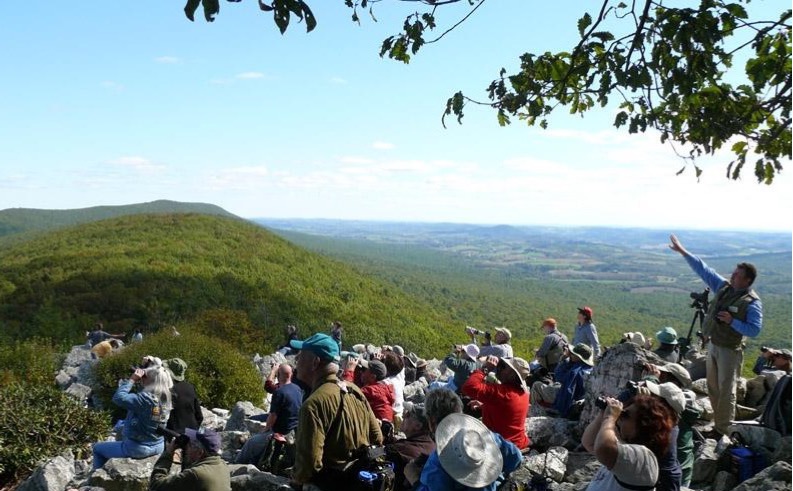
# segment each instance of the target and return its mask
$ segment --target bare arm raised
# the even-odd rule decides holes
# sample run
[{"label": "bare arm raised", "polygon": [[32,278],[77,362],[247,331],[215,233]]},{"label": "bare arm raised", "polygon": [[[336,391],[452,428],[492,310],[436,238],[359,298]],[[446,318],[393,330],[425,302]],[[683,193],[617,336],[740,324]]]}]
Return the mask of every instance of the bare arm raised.
[{"label": "bare arm raised", "polygon": [[690,254],[683,246],[677,237],[673,233],[670,236],[670,242],[669,247],[670,249],[679,253],[684,256],[689,256]]}]

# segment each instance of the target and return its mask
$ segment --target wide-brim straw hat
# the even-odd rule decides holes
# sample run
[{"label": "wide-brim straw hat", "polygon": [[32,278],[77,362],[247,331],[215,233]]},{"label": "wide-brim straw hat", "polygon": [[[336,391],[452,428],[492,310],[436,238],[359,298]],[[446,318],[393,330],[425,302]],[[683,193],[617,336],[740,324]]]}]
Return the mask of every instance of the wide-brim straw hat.
[{"label": "wide-brim straw hat", "polygon": [[531,373],[530,364],[525,360],[518,357],[512,357],[514,358],[501,360],[517,375],[522,389],[526,392],[528,392],[528,388],[525,381],[526,379]]},{"label": "wide-brim straw hat", "polygon": [[459,413],[452,413],[443,418],[437,427],[435,433],[436,449],[442,467],[453,479],[459,483],[472,488],[481,488],[494,482],[501,473],[503,465],[503,458],[501,452],[491,431],[480,421],[472,417]]}]

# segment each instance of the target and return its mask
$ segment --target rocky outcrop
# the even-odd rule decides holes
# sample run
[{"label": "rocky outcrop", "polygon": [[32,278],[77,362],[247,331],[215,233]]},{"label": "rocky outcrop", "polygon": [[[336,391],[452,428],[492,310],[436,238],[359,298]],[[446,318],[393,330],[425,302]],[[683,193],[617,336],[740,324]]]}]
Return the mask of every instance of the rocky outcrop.
[{"label": "rocky outcrop", "polygon": [[101,468],[94,471],[88,482],[90,486],[103,488],[107,491],[146,491],[148,488],[149,479],[158,456],[153,456],[143,459],[131,459],[127,458],[115,459],[111,459]]},{"label": "rocky outcrop", "polygon": [[247,431],[245,420],[255,415],[264,414],[265,411],[255,406],[250,401],[241,401],[236,403],[226,424],[225,431]]},{"label": "rocky outcrop", "polygon": [[789,463],[785,462],[777,462],[760,472],[751,478],[739,484],[733,491],[780,491],[785,490],[789,491],[791,488],[791,473],[793,469]]},{"label": "rocky outcrop", "polygon": [[75,468],[75,462],[72,454],[69,452],[63,455],[48,460],[42,465],[26,480],[17,488],[17,491],[61,491],[65,489],[67,485],[74,477],[76,473]]}]

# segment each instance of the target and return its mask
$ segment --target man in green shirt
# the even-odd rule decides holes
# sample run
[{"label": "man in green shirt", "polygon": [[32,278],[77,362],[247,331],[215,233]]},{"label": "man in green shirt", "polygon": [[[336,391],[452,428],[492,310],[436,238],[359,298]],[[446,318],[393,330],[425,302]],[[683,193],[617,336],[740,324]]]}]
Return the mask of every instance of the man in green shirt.
[{"label": "man in green shirt", "polygon": [[299,351],[296,361],[296,376],[311,388],[312,392],[302,405],[299,414],[296,432],[295,462],[292,483],[293,488],[300,489],[309,483],[326,491],[350,489],[350,479],[356,479],[344,470],[355,460],[353,453],[362,447],[373,445],[382,445],[383,439],[379,423],[361,390],[353,384],[339,380],[337,376],[340,358],[339,344],[327,334],[318,333],[303,341],[294,340],[289,343],[292,348]]},{"label": "man in green shirt", "polygon": [[170,475],[174,452],[179,446],[179,438],[175,438],[169,443],[155,464],[150,480],[149,491],[231,491],[229,468],[219,455],[221,448],[221,437],[214,431],[209,429],[203,430],[185,429],[185,436],[189,437],[189,442],[184,448],[182,454],[184,461],[183,470],[177,474]]}]

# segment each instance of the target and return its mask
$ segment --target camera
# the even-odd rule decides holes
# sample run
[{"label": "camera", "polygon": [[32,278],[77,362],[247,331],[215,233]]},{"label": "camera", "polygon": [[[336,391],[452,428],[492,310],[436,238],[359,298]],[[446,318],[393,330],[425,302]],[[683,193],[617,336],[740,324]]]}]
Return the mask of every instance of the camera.
[{"label": "camera", "polygon": [[703,292],[691,292],[689,295],[692,300],[690,307],[704,310],[708,309],[710,289],[706,288]]},{"label": "camera", "polygon": [[158,426],[156,430],[155,430],[157,434],[163,436],[167,442],[169,442],[175,439],[178,448],[185,448],[189,444],[190,438],[185,434],[176,432],[163,426]]},{"label": "camera", "polygon": [[596,398],[595,402],[595,406],[601,410],[602,410],[606,409],[607,405],[607,401],[605,397],[604,396],[600,396]]}]

